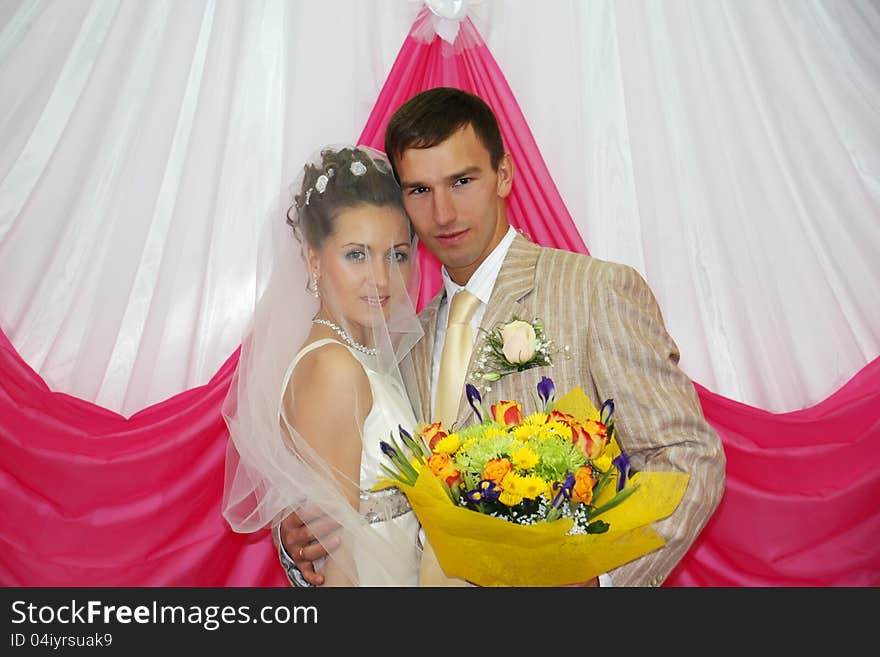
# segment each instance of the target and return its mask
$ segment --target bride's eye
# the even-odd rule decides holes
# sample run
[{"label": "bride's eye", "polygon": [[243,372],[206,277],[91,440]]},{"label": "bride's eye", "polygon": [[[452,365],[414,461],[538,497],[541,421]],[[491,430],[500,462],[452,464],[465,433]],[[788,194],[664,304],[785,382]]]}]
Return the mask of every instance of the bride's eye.
[{"label": "bride's eye", "polygon": [[355,249],[347,252],[345,256],[349,261],[359,262],[365,259],[365,254],[363,250]]},{"label": "bride's eye", "polygon": [[409,253],[402,251],[396,251],[391,254],[391,259],[395,262],[400,264],[404,263],[408,261],[410,257]]}]

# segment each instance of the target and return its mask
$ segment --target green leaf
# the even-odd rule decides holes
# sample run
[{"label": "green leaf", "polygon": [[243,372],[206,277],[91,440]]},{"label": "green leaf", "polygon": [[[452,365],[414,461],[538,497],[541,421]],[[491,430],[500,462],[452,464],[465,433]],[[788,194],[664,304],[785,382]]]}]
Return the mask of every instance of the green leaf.
[{"label": "green leaf", "polygon": [[379,464],[382,469],[390,478],[400,482],[406,485],[414,485],[414,481],[410,482],[399,473],[393,470],[384,464]]},{"label": "green leaf", "polygon": [[430,451],[426,455],[423,449],[426,449],[421,441],[417,442],[414,437],[408,439],[405,434],[401,434],[401,439],[405,444],[411,455],[417,459],[420,463],[424,464],[426,460],[426,456],[430,458]]},{"label": "green leaf", "polygon": [[589,524],[586,529],[586,533],[591,534],[596,534],[603,533],[607,532],[610,526],[608,523],[600,520],[598,520]]},{"label": "green leaf", "polygon": [[610,467],[600,478],[597,483],[594,487],[593,492],[593,498],[596,498],[610,479],[615,470],[613,467]]}]

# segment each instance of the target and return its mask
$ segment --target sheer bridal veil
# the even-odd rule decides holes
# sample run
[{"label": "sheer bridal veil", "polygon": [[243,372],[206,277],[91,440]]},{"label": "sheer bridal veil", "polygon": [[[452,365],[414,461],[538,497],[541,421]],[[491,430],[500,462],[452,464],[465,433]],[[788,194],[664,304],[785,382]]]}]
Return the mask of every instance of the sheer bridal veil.
[{"label": "sheer bridal veil", "polygon": [[[291,511],[306,507],[330,516],[342,526],[338,533],[346,549],[332,553],[353,585],[360,582],[350,551],[354,550],[380,572],[379,580],[397,586],[418,568],[411,535],[395,535],[394,523],[384,523],[387,531],[375,532],[361,510],[354,508],[345,493],[352,486],[362,487],[364,468],[376,470],[378,464],[361,462],[361,478],[357,481],[328,462],[328,450],[335,449],[335,428],[357,416],[365,460],[388,435],[372,435],[409,422],[411,412],[400,369],[408,366],[408,353],[423,333],[414,309],[419,282],[415,238],[403,213],[399,191],[384,155],[366,147],[327,147],[309,161],[292,187],[289,211],[268,221],[260,240],[256,301],[252,320],[241,346],[239,362],[222,409],[229,430],[222,514],[236,532],[253,532],[276,524]],[[309,398],[308,382],[290,383],[292,364],[304,345],[320,339],[353,345],[350,352],[369,375],[371,399],[310,410],[312,428],[317,413],[321,429],[306,437],[296,429],[303,424],[291,409],[299,408],[293,395]],[[407,407],[397,420],[394,403],[402,399]],[[351,392],[345,388],[339,396],[350,400]],[[364,425],[365,405],[373,406]],[[363,218],[372,208],[372,220]]]}]

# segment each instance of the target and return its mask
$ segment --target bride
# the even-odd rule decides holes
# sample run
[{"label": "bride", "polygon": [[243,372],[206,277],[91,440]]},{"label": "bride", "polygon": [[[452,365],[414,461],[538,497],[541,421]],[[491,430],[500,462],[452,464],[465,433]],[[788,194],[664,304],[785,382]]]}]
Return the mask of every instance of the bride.
[{"label": "bride", "polygon": [[[309,527],[331,554],[319,565],[326,586],[417,586],[419,563],[418,523],[403,494],[395,488],[371,491],[382,475],[380,443],[401,426],[412,431],[416,422],[403,382],[399,364],[422,335],[413,304],[418,283],[414,234],[402,206],[400,190],[383,155],[365,147],[324,148],[316,160],[306,164],[285,224],[286,235],[278,235],[277,227],[264,236],[260,261],[263,278],[250,332],[242,344],[239,363],[222,410],[230,432],[223,503],[224,516],[235,531],[252,532],[270,526],[277,542],[277,523],[294,508],[305,520],[307,508],[322,526]],[[326,522],[339,527],[326,535]]]}]

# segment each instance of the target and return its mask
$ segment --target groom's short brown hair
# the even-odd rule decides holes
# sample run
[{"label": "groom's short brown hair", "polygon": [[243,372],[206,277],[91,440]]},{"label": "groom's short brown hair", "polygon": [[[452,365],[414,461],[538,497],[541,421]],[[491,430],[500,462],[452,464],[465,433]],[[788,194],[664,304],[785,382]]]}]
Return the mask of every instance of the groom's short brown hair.
[{"label": "groom's short brown hair", "polygon": [[492,167],[496,170],[504,154],[504,146],[497,120],[489,105],[478,96],[456,88],[446,87],[436,87],[417,94],[398,108],[391,118],[386,129],[384,144],[385,151],[397,178],[396,162],[405,151],[411,148],[430,148],[443,142],[456,132],[470,125],[489,153]]}]

